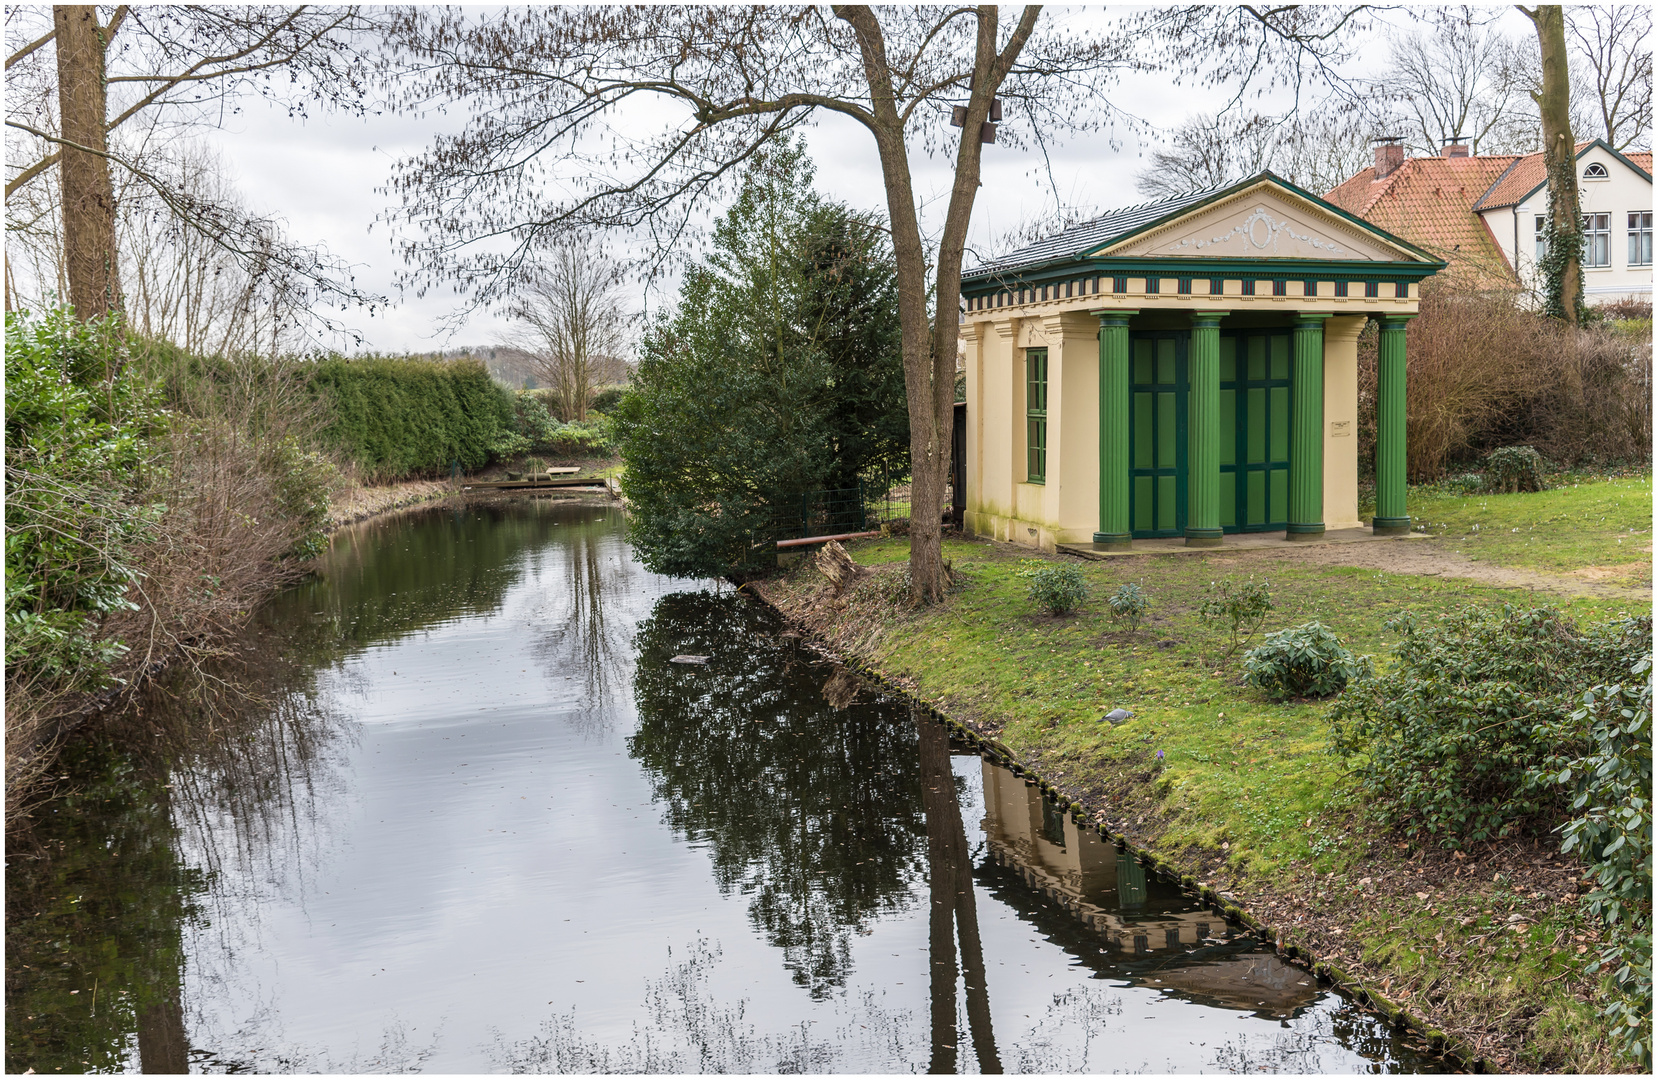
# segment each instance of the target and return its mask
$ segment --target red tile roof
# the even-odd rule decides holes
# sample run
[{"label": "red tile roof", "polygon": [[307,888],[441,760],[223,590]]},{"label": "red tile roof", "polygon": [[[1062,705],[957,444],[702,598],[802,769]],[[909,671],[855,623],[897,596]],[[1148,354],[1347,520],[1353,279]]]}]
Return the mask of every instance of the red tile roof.
[{"label": "red tile roof", "polygon": [[1363,170],[1323,197],[1328,201],[1447,260],[1450,274],[1465,273],[1490,284],[1511,283],[1512,275],[1499,248],[1472,207],[1519,158],[1514,155],[1483,155],[1449,159],[1440,157],[1410,158],[1383,180],[1375,180],[1373,167]]}]

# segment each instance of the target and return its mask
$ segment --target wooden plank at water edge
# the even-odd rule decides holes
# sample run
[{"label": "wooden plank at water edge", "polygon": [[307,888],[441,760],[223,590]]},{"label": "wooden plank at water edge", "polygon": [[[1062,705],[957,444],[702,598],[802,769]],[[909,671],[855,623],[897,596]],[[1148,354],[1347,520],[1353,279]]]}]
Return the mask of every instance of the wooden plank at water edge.
[{"label": "wooden plank at water edge", "polygon": [[585,487],[603,488],[606,481],[601,477],[557,476],[559,477],[536,477],[524,480],[478,481],[469,481],[463,486],[470,489],[510,490]]}]

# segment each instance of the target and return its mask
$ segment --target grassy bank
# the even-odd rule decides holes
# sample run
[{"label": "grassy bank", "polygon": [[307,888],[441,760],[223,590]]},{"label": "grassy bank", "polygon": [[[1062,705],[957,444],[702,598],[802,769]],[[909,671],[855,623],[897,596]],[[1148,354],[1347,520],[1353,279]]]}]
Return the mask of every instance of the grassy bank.
[{"label": "grassy bank", "polygon": [[[1582,975],[1577,960],[1600,939],[1578,904],[1580,864],[1560,856],[1554,840],[1510,839],[1455,854],[1405,845],[1360,814],[1349,778],[1331,752],[1324,703],[1275,703],[1240,684],[1240,650],[1228,657],[1229,635],[1202,620],[1198,610],[1213,581],[1265,581],[1275,606],[1260,634],[1312,620],[1323,622],[1357,652],[1384,657],[1391,642],[1386,620],[1407,609],[1425,620],[1470,604],[1495,606],[1532,600],[1531,595],[1462,580],[1334,565],[1248,552],[1137,558],[1081,564],[1092,598],[1071,618],[1040,615],[1026,595],[1033,562],[1069,561],[1002,544],[957,540],[945,544],[962,584],[945,605],[915,613],[899,607],[907,541],[891,538],[849,548],[869,573],[846,595],[834,598],[810,563],[756,588],[798,622],[952,717],[998,740],[1094,820],[1169,859],[1200,882],[1235,896],[1242,907],[1315,957],[1337,964],[1383,996],[1452,1035],[1494,1067],[1522,1071],[1611,1071],[1628,1067],[1611,1054],[1594,1011],[1601,988]],[[1129,582],[1141,586],[1153,606],[1135,634],[1110,620],[1104,597]],[[1582,622],[1614,617],[1630,603],[1581,595],[1561,605]],[[1563,501],[1623,500],[1615,490],[1552,496]],[[1127,724],[1101,723],[1102,714],[1119,706],[1135,713]]]},{"label": "grassy bank", "polygon": [[1558,486],[1539,493],[1499,494],[1460,494],[1444,486],[1414,489],[1410,507],[1413,519],[1432,536],[1470,558],[1498,564],[1580,576],[1590,580],[1617,580],[1650,587],[1652,580],[1652,479],[1649,473],[1605,479],[1567,476],[1557,479]]}]

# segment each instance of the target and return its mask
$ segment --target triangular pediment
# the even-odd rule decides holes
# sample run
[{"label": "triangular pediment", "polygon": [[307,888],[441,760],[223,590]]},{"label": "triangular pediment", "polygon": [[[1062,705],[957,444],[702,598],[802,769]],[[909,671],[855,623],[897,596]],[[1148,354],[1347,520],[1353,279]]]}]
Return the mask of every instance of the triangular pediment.
[{"label": "triangular pediment", "polygon": [[1249,259],[1276,258],[1327,261],[1390,262],[1427,262],[1423,255],[1360,222],[1350,219],[1265,177],[1259,181],[1090,253],[1096,256],[1147,258]]}]

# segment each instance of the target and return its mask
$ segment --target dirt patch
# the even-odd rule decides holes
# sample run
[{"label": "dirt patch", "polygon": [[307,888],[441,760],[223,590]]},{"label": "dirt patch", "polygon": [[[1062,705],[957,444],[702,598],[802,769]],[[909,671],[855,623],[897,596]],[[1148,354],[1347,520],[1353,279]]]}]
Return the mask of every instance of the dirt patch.
[{"label": "dirt patch", "polygon": [[[1258,562],[1291,561],[1301,564],[1348,566],[1394,573],[1469,580],[1477,583],[1568,596],[1589,596],[1651,603],[1651,588],[1629,586],[1613,579],[1628,580],[1644,571],[1646,565],[1636,562],[1615,567],[1592,567],[1562,575],[1502,566],[1469,558],[1449,550],[1434,540],[1410,540],[1386,543],[1309,545],[1292,551],[1255,550],[1239,552],[1233,560]],[[1589,571],[1608,571],[1601,575]]]}]

